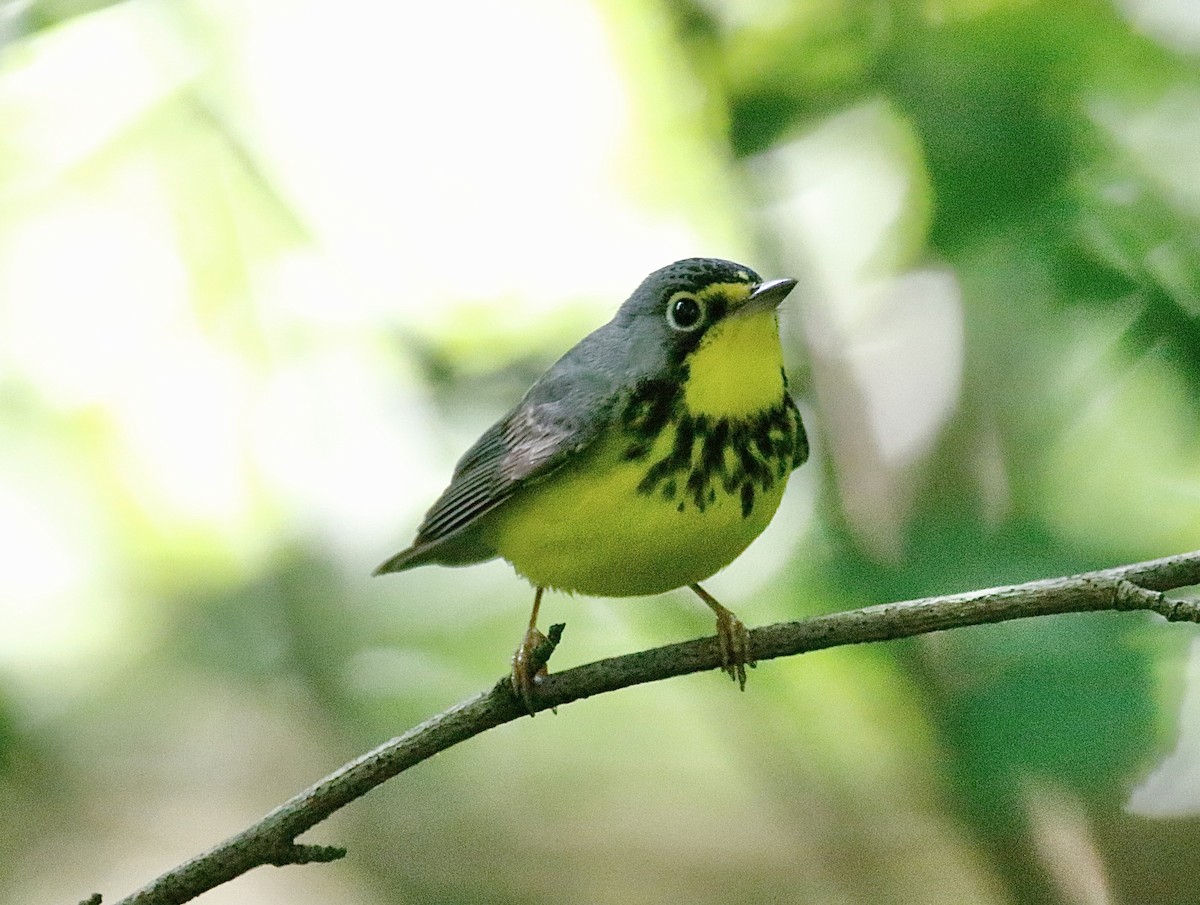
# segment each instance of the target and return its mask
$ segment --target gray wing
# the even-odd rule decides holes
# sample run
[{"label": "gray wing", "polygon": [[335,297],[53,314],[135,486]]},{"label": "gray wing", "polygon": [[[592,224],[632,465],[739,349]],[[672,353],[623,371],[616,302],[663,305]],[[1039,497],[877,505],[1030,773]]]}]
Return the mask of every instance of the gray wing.
[{"label": "gray wing", "polygon": [[450,484],[427,513],[412,545],[377,568],[375,574],[398,571],[426,563],[462,564],[490,559],[496,553],[470,531],[482,517],[497,508],[525,485],[548,476],[588,446],[609,422],[619,400],[620,384],[610,371],[592,367],[586,340],[566,355],[534,384],[519,404],[509,414],[487,430],[457,463]]}]

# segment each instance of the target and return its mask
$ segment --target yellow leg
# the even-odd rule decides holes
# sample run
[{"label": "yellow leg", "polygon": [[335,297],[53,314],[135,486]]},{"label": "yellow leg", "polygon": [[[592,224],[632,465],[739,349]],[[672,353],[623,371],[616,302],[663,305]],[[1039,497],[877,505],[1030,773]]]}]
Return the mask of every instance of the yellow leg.
[{"label": "yellow leg", "polygon": [[513,657],[511,679],[513,690],[524,703],[531,716],[535,712],[532,697],[533,688],[539,676],[547,674],[547,668],[544,662],[535,662],[534,651],[548,639],[537,627],[538,615],[544,587],[537,587],[528,627],[521,643]]},{"label": "yellow leg", "polygon": [[693,584],[689,586],[712,610],[716,616],[717,635],[722,658],[722,668],[733,680],[738,682],[740,689],[744,691],[746,680],[746,666],[756,666],[750,654],[749,634],[743,623],[729,610],[722,605],[698,584]]}]

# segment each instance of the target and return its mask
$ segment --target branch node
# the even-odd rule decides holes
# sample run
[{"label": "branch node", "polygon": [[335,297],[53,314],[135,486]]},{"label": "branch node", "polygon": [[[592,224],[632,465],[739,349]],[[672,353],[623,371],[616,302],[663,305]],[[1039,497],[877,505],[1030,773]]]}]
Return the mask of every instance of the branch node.
[{"label": "branch node", "polygon": [[1200,623],[1200,598],[1181,598],[1169,601],[1164,599],[1164,607],[1160,612],[1169,621],[1185,621],[1195,623]]},{"label": "branch node", "polygon": [[1143,609],[1153,611],[1171,622],[1186,622],[1200,623],[1200,599],[1194,598],[1169,599],[1163,592],[1146,589],[1127,579],[1119,579],[1114,583],[1112,607],[1118,610],[1132,610]]},{"label": "branch node", "polygon": [[289,843],[274,851],[267,862],[275,866],[283,866],[297,864],[333,862],[346,856],[347,851],[346,847]]},{"label": "branch node", "polygon": [[102,895],[99,893],[93,893],[90,897],[80,902],[80,905],[101,905],[102,901]]},{"label": "branch node", "polygon": [[1162,613],[1165,602],[1163,593],[1144,588],[1126,579],[1119,579],[1114,582],[1113,593],[1113,608],[1117,610],[1129,610],[1146,609]]}]

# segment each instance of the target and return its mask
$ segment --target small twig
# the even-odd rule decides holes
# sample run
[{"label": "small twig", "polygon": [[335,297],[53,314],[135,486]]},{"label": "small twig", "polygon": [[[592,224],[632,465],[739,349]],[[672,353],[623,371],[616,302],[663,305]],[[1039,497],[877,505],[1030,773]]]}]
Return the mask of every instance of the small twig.
[{"label": "small twig", "polygon": [[533,650],[531,656],[531,672],[537,674],[543,667],[547,666],[550,659],[560,642],[566,623],[557,623],[550,626],[546,635],[540,643]]},{"label": "small twig", "polygon": [[[838,646],[902,638],[947,629],[1070,612],[1147,610],[1173,621],[1200,622],[1200,599],[1168,599],[1163,592],[1200,584],[1200,553],[1196,552],[1080,575],[954,595],[894,603],[757,628],[750,632],[752,649],[758,662]],[[294,839],[341,808],[387,780],[439,752],[529,712],[517,698],[506,675],[493,688],[455,706],[365,754],[299,794],[251,826],[204,853],[173,869],[116,905],[179,905],[258,866],[333,861],[346,853],[339,847],[296,844]],[[708,637],[595,662],[539,679],[534,695],[534,710],[551,709],[607,691],[721,667],[721,654],[716,637]],[[547,658],[562,628],[552,627]],[[81,905],[101,905],[98,893]]]}]

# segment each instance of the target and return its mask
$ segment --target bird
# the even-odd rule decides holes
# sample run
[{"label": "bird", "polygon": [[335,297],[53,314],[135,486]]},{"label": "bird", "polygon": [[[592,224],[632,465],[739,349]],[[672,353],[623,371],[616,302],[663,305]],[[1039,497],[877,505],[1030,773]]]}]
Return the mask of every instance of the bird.
[{"label": "bird", "polygon": [[373,574],[401,572],[425,564],[463,566],[502,557],[536,589],[528,627],[512,660],[511,688],[532,715],[537,686],[546,674],[545,636],[536,625],[546,589],[604,597],[647,596],[687,586],[715,613],[722,668],[744,691],[747,665],[755,666],[745,625],[699,584],[735,560],[773,519],[791,472],[808,459],[809,442],[783,366],[777,307],[798,284],[794,278],[764,280],[748,266],[717,258],[687,258],[650,273],[607,323],[587,335],[544,372],[510,411],[489,427],[458,461],[449,484],[427,512],[409,546],[380,565]]}]

